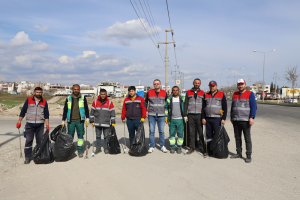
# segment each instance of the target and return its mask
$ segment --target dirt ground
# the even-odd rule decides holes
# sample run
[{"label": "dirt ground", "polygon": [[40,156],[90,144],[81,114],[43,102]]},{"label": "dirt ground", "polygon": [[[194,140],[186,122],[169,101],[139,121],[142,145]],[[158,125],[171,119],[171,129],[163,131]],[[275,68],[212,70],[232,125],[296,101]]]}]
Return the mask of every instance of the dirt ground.
[{"label": "dirt ground", "polygon": [[[76,157],[67,162],[56,162],[46,165],[37,165],[32,162],[28,165],[23,165],[23,160],[19,158],[19,143],[17,129],[14,128],[17,118],[0,118],[0,125],[0,199],[299,199],[300,193],[300,149],[299,124],[257,117],[251,131],[252,135],[253,149],[252,161],[249,165],[242,159],[227,159],[205,158],[198,152],[191,155],[163,153],[156,148],[154,152],[143,157],[133,157],[127,154],[111,155],[99,154],[94,157],[86,159]],[[235,144],[232,125],[228,121],[225,126],[231,140],[229,144],[230,154],[235,153]],[[123,126],[119,115],[116,125],[117,134],[121,144],[123,144]],[[50,120],[51,130],[60,123],[61,118],[57,117]],[[93,139],[92,128],[88,127],[88,141],[92,143]],[[166,145],[169,149],[168,134],[168,127],[165,126]],[[147,120],[145,126],[147,144],[149,130]],[[88,155],[91,156],[92,146],[88,151]],[[22,147],[26,141],[22,136]],[[245,158],[245,148],[242,154]],[[155,139],[158,147],[158,138]],[[128,139],[128,131],[125,135]]]}]

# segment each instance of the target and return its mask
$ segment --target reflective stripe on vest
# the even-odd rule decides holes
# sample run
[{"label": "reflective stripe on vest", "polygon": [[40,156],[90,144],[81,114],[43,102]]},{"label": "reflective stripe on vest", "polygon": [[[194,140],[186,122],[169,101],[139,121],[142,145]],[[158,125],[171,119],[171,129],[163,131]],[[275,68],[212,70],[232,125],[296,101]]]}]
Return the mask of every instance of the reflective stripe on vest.
[{"label": "reflective stripe on vest", "polygon": [[250,103],[249,101],[251,93],[250,91],[245,91],[239,98],[239,92],[235,92],[233,95],[232,106],[232,114],[231,116],[232,120],[237,121],[249,121],[250,115]]},{"label": "reflective stripe on vest", "polygon": [[188,108],[188,113],[193,114],[201,114],[202,110],[202,104],[204,96],[204,92],[201,90],[197,92],[197,97],[195,100],[194,96],[194,92],[192,90],[188,90],[187,95],[189,103]]},{"label": "reflective stripe on vest", "polygon": [[45,99],[41,99],[37,106],[34,97],[29,97],[28,100],[28,105],[26,117],[26,122],[29,123],[44,123],[45,120],[44,115],[44,109],[46,104],[46,100]]},{"label": "reflective stripe on vest", "polygon": [[224,95],[224,93],[219,91],[218,90],[214,97],[212,97],[211,93],[207,93],[205,96],[206,106],[204,109],[205,111],[206,117],[221,118],[222,116],[220,112],[222,109],[222,99]]},{"label": "reflective stripe on vest", "polygon": [[[84,97],[82,94],[81,96],[78,100],[78,103],[80,112],[80,116],[82,121],[85,120],[85,114],[84,101]],[[71,117],[72,101],[72,96],[70,96],[67,98],[68,102],[67,101],[68,108],[67,117],[67,121],[70,122]]]},{"label": "reflective stripe on vest", "polygon": [[165,90],[160,90],[159,94],[157,95],[154,89],[152,89],[148,91],[148,97],[149,101],[148,114],[150,116],[164,116],[164,110],[165,100],[167,95]]}]

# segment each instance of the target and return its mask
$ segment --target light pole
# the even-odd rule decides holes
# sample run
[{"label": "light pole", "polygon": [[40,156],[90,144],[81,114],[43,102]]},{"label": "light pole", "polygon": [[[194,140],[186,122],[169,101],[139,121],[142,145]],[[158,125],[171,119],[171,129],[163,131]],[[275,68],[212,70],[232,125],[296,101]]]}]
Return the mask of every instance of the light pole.
[{"label": "light pole", "polygon": [[273,50],[265,52],[261,52],[256,50],[253,50],[253,52],[263,53],[264,55],[263,70],[263,103],[264,101],[265,92],[264,94],[265,87],[264,77],[265,67],[265,54],[271,52],[275,51],[277,49],[273,49]]}]

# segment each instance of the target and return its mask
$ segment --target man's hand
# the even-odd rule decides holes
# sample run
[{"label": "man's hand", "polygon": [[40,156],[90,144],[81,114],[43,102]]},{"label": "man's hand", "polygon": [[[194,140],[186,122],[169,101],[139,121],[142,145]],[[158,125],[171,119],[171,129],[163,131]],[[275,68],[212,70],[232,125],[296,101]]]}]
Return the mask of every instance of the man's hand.
[{"label": "man's hand", "polygon": [[122,120],[123,123],[127,122],[124,120],[126,119]]},{"label": "man's hand", "polygon": [[19,129],[21,126],[21,122],[17,122],[16,127],[17,128]]},{"label": "man's hand", "polygon": [[206,120],[204,119],[202,119],[202,124],[205,125],[206,125]]},{"label": "man's hand", "polygon": [[86,118],[85,125],[86,123],[86,127],[88,127],[89,122],[89,118]]},{"label": "man's hand", "polygon": [[146,119],[148,116],[148,110],[146,113]]},{"label": "man's hand", "polygon": [[91,123],[91,125],[94,129],[94,123]]},{"label": "man's hand", "polygon": [[223,120],[222,119],[221,124],[225,125],[225,120]]},{"label": "man's hand", "polygon": [[188,122],[188,118],[186,117],[184,117],[185,124],[186,123]]},{"label": "man's hand", "polygon": [[115,124],[113,122],[112,126],[115,127]]},{"label": "man's hand", "polygon": [[66,126],[65,125],[65,121],[62,121],[62,127]]},{"label": "man's hand", "polygon": [[140,122],[145,122],[145,118],[141,118]]},{"label": "man's hand", "polygon": [[165,122],[167,125],[168,121],[168,118],[166,116],[165,118]]},{"label": "man's hand", "polygon": [[254,124],[254,119],[252,118],[249,119],[249,124],[252,125]]},{"label": "man's hand", "polygon": [[46,125],[46,130],[49,131],[50,129],[49,125]]}]

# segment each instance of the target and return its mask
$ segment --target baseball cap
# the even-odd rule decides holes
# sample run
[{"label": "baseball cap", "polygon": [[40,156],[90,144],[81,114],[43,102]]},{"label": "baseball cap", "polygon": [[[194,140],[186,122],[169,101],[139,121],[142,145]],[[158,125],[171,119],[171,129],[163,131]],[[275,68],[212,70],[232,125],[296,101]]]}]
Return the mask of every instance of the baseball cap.
[{"label": "baseball cap", "polygon": [[215,81],[210,81],[209,83],[209,87],[211,84],[213,86],[217,86],[217,82]]},{"label": "baseball cap", "polygon": [[243,79],[239,79],[237,82],[237,84],[242,83],[246,84],[246,81]]}]

